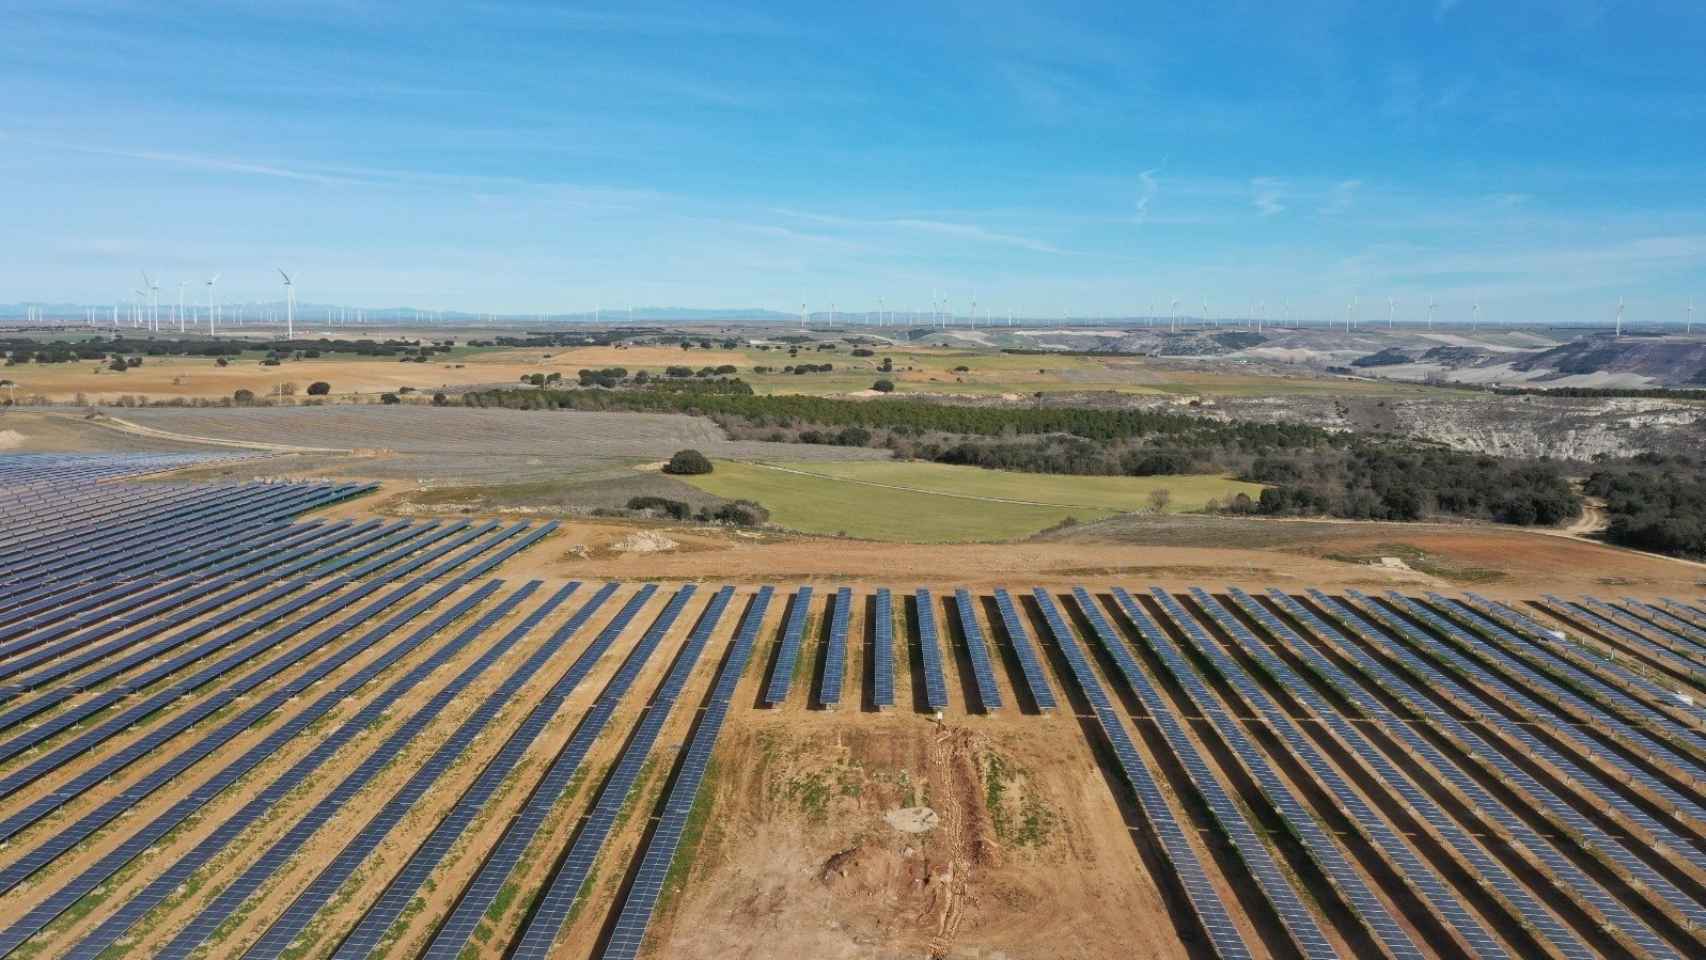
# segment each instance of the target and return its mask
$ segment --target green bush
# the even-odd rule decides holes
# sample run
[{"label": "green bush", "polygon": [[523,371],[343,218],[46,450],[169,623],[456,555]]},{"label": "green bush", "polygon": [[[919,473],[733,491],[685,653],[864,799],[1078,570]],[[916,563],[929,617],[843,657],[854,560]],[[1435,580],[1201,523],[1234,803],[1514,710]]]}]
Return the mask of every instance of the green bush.
[{"label": "green bush", "polygon": [[691,449],[687,449],[676,452],[665,466],[663,472],[674,475],[701,475],[711,473],[713,468],[708,458],[698,451]]}]

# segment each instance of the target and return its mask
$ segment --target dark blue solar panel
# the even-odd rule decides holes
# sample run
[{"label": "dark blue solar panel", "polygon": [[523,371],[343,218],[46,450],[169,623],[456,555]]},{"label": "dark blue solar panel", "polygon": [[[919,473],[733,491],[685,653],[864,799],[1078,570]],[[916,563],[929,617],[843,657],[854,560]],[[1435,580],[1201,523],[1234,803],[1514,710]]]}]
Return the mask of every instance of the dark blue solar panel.
[{"label": "dark blue solar panel", "polygon": [[737,634],[735,642],[714,687],[710,705],[694,731],[676,777],[665,802],[662,817],[641,855],[640,864],[601,957],[629,960],[637,955],[684,833],[711,758],[712,751],[730,707],[730,699],[750,657],[756,636],[773,591],[768,585],[757,593]]},{"label": "dark blue solar panel", "polygon": [[843,586],[837,592],[832,603],[830,633],[825,652],[825,660],[818,698],[820,705],[829,708],[838,705],[841,700],[847,654],[847,643],[851,609],[853,601],[851,589]]},{"label": "dark blue solar panel", "polygon": [[986,713],[1002,707],[1002,699],[995,678],[988,644],[974,611],[974,601],[969,591],[962,588],[955,592],[955,607],[973,670],[974,680],[982,708]]},{"label": "dark blue solar panel", "polygon": [[895,681],[892,595],[887,587],[876,590],[874,601],[874,618],[872,628],[873,697],[875,706],[880,710],[892,708],[895,703]]},{"label": "dark blue solar panel", "polygon": [[680,588],[653,626],[649,628],[551,765],[521,811],[514,818],[500,840],[424,952],[423,957],[455,960],[469,943],[475,929],[541,828],[624,695],[696,589],[691,585]]},{"label": "dark blue solar panel", "polygon": [[1186,898],[1218,955],[1228,960],[1253,956],[1188,838],[1186,827],[1180,823],[1167,801],[1166,796],[1122,724],[1118,713],[1050,595],[1040,587],[1032,592],[1052,636],[1067,662],[1077,685],[1088,700],[1125,779],[1179,881]]},{"label": "dark blue solar panel", "polygon": [[717,592],[628,742],[558,870],[536,902],[534,910],[509,954],[517,960],[545,960],[578,900],[597,859],[641,773],[645,763],[733,592],[729,586]]},{"label": "dark blue solar panel", "polygon": [[1025,627],[1009,594],[1005,589],[998,589],[995,593],[995,598],[1007,637],[1014,648],[1028,687],[1039,710],[1050,711],[1056,707],[1056,701],[1028,631]]},{"label": "dark blue solar panel", "polygon": [[[1368,695],[1341,670],[1270,611],[1237,588],[1228,591],[1237,605],[1259,621],[1271,636],[1299,656],[1312,672],[1323,678],[1367,716],[1404,744],[1411,754],[1426,764],[1469,799],[1471,808],[1495,826],[1500,833],[1526,849],[1550,870],[1557,883],[1580,903],[1598,912],[1602,923],[1622,931],[1653,956],[1669,956],[1660,939],[1596,882],[1585,875],[1566,855],[1482,787],[1479,782],[1414,729],[1376,699]],[[1332,638],[1342,645],[1349,645],[1342,635],[1290,598],[1281,598],[1282,605],[1319,638]],[[1447,715],[1443,728],[1473,755],[1491,749],[1474,734],[1462,739],[1467,730]],[[1531,779],[1524,773],[1521,780],[1507,782],[1525,784]]]},{"label": "dark blue solar panel", "polygon": [[921,660],[924,671],[926,704],[933,711],[943,711],[948,706],[948,696],[941,658],[942,654],[932,596],[928,590],[917,589],[915,596],[921,652]]},{"label": "dark blue solar panel", "polygon": [[[1568,803],[1562,800],[1455,718],[1421,696],[1416,688],[1351,644],[1347,651],[1362,671],[1464,742],[1480,747],[1474,758],[1492,766],[1504,777],[1534,797],[1547,816],[1568,825],[1571,835],[1631,876],[1637,877],[1657,890],[1675,890],[1664,878]],[[1525,750],[1573,774],[1577,783],[1587,773],[1521,725],[1508,722],[1483,699],[1400,644],[1393,644],[1355,610],[1314,589],[1308,594],[1323,610],[1364,638],[1381,646],[1421,682],[1475,709],[1488,728],[1518,742]],[[1429,640],[1420,630],[1373,603],[1365,608],[1377,620],[1413,642],[1425,645]],[[1606,812],[1633,820],[1646,819],[1646,813],[1614,793],[1606,792]]]},{"label": "dark blue solar panel", "polygon": [[777,706],[786,700],[797,664],[812,597],[812,587],[801,587],[796,595],[783,632],[776,660],[765,695],[765,703],[770,706]]},{"label": "dark blue solar panel", "polygon": [[[529,712],[523,722],[512,731],[501,748],[459,798],[450,812],[441,820],[354,929],[338,947],[335,955],[340,958],[365,958],[376,951],[384,955],[387,936],[438,866],[478,817],[497,790],[510,775],[564,703],[628,627],[658,589],[654,584],[642,585]],[[595,600],[557,631],[566,639],[589,619],[594,607],[617,588],[609,583]]]}]

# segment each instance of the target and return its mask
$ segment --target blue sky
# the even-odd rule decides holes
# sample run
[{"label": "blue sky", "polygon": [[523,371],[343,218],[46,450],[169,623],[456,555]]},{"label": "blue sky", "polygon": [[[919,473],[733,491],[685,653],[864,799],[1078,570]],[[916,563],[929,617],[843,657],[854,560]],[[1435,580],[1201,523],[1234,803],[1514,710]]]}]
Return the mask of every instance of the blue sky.
[{"label": "blue sky", "polygon": [[1636,319],[1680,318],[1690,295],[1706,293],[1706,6],[1688,0],[1140,3],[580,4],[492,0],[487,3],[11,0],[0,7],[0,301],[126,298],[146,267],[167,290],[221,271],[225,298],[277,298],[275,264],[296,273],[304,301],[528,312],[657,305],[827,310],[928,309],[929,300],[1034,316],[1165,313],[1171,300],[1212,314],[1341,315],[1354,297],[1364,318],[1384,318],[1388,296],[1413,317],[1431,297],[1444,320],[1479,302],[1487,320],[1605,319],[1620,295]]}]

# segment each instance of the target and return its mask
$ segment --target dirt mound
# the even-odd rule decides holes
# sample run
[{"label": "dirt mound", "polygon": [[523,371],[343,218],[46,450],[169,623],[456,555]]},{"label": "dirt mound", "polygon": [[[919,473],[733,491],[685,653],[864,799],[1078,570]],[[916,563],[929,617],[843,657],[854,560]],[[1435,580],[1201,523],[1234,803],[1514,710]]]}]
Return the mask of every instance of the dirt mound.
[{"label": "dirt mound", "polygon": [[677,542],[657,532],[645,530],[639,530],[613,543],[610,548],[613,552],[628,554],[648,554],[673,550],[678,546]]},{"label": "dirt mound", "polygon": [[[1127,833],[1121,814],[1075,723],[1038,730],[1033,717],[1009,724],[937,725],[921,718],[825,717],[750,712],[734,715],[720,745],[704,841],[686,856],[693,862],[685,882],[657,917],[651,955],[675,958],[772,957],[892,958],[997,956],[1182,957],[1183,951],[1134,844],[1108,844],[1106,838]],[[894,828],[897,813],[906,825],[935,823],[923,833]]]},{"label": "dirt mound", "polygon": [[0,431],[0,450],[11,450],[21,448],[26,437],[17,431],[8,429]]}]

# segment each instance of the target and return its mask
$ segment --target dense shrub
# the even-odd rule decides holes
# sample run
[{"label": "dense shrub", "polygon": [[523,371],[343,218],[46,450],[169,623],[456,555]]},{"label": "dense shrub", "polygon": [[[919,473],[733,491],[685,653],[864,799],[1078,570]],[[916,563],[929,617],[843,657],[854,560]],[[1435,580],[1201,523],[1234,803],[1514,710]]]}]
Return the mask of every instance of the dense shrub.
[{"label": "dense shrub", "polygon": [[664,467],[663,472],[674,475],[701,475],[711,473],[713,468],[708,458],[698,451],[691,449],[687,449],[676,452]]},{"label": "dense shrub", "polygon": [[247,389],[236,389],[233,394],[233,401],[238,404],[242,405],[254,403],[255,398],[254,393]]},{"label": "dense shrub", "polygon": [[884,379],[880,379],[875,382],[872,387],[873,390],[882,393],[892,393],[895,389],[895,385],[892,380]]},{"label": "dense shrub", "polygon": [[691,507],[685,502],[657,496],[635,496],[626,503],[629,510],[645,510],[654,511],[678,520],[690,519],[692,512]]},{"label": "dense shrub", "polygon": [[382,404],[391,405],[399,404],[401,402],[400,398],[396,393],[382,393],[380,397]]},{"label": "dense shrub", "polygon": [[323,381],[317,381],[310,384],[306,391],[307,395],[312,396],[324,396],[329,394],[330,390],[330,383]]}]

